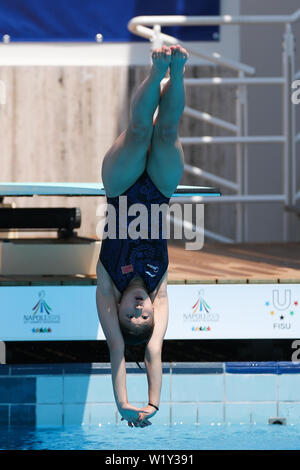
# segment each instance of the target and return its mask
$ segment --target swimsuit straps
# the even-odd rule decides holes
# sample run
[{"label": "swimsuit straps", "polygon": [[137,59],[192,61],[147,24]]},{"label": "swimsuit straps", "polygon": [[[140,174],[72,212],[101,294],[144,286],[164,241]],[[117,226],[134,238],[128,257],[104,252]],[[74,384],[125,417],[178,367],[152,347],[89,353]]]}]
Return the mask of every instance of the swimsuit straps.
[{"label": "swimsuit straps", "polygon": [[[149,295],[156,288],[167,269],[168,265],[168,260],[167,239],[163,238],[162,225],[162,216],[159,217],[159,223],[155,225],[156,238],[151,239],[151,204],[169,204],[170,199],[163,195],[154,184],[145,170],[132,186],[125,191],[122,195],[114,197],[107,197],[107,203],[114,207],[116,215],[116,238],[103,237],[100,254],[100,259],[118,290],[123,293],[129,283],[134,277],[139,276],[143,279]],[[128,233],[127,228],[131,221],[142,216],[138,211],[136,215],[127,217],[127,212],[130,206],[137,203],[141,203],[146,207],[148,216],[148,238],[140,238],[136,239],[119,237],[120,196],[127,196],[126,225],[122,226],[123,232]],[[104,232],[106,232],[108,225],[108,219],[107,217]],[[141,228],[137,227],[137,233]],[[122,205],[125,199],[122,198]]]}]

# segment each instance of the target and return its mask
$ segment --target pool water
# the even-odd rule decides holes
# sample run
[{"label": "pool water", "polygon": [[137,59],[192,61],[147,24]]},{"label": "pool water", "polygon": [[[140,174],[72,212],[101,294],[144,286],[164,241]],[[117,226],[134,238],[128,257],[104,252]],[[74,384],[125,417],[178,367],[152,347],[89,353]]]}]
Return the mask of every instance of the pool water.
[{"label": "pool water", "polygon": [[169,449],[167,450],[300,450],[300,425],[235,425],[223,424],[211,426],[197,425],[153,425],[143,429],[139,428],[129,428],[124,422],[124,425],[104,425],[100,427],[74,426],[46,428],[6,427],[0,428],[0,450],[158,450]]}]

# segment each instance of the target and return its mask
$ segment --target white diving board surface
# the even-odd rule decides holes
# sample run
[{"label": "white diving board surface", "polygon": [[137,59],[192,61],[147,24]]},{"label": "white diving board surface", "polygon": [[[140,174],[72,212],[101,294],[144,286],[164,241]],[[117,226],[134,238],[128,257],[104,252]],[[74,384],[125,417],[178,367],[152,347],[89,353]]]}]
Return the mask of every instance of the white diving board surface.
[{"label": "white diving board surface", "polygon": [[[105,196],[105,191],[102,183],[41,183],[29,182],[27,183],[11,182],[0,183],[0,197],[17,196],[33,196],[37,195],[42,196]],[[221,196],[220,189],[213,187],[178,185],[176,190],[172,197],[195,196]]]}]

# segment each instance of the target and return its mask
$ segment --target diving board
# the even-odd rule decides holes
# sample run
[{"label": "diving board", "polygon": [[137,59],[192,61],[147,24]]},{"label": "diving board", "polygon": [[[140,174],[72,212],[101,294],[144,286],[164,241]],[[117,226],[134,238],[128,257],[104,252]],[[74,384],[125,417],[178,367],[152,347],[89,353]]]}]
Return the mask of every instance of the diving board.
[{"label": "diving board", "polygon": [[[8,182],[4,183],[0,183],[0,197],[17,196],[87,196],[105,196],[105,190],[102,183],[72,183],[68,182],[53,183],[23,182],[25,183],[15,182]],[[213,187],[178,185],[176,190],[172,197],[201,196],[221,196],[220,189]]]}]

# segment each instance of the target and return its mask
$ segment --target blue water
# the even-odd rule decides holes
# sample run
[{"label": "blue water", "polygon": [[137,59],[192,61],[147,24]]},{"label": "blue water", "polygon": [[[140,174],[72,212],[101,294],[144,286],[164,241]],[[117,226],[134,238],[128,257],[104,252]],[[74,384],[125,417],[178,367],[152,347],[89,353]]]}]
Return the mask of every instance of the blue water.
[{"label": "blue water", "polygon": [[189,425],[177,425],[173,426],[153,425],[143,429],[139,428],[130,428],[125,425],[116,426],[112,425],[103,425],[99,427],[72,426],[55,428],[28,428],[24,427],[0,428],[0,450],[142,450],[160,450],[164,449],[173,450],[300,450],[300,425],[294,426],[266,425],[262,426],[254,425],[230,425],[224,424],[219,426]]}]

